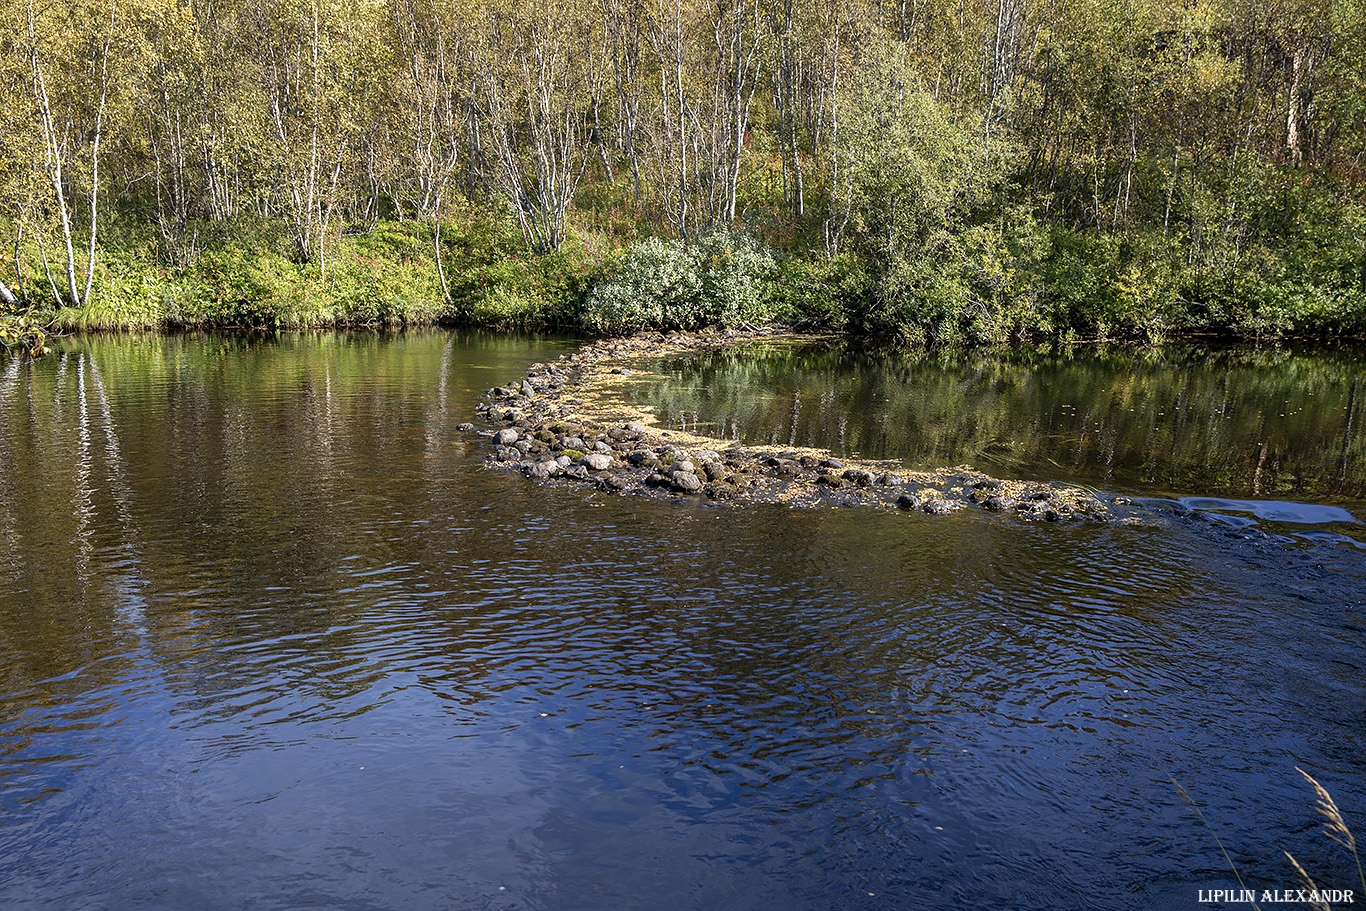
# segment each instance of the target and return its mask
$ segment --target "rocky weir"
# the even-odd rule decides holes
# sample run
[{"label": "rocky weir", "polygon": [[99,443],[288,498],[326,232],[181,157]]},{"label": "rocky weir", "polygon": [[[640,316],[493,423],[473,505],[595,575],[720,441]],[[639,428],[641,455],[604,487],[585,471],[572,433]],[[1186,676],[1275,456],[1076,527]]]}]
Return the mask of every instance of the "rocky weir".
[{"label": "rocky weir", "polygon": [[476,408],[486,425],[464,424],[462,428],[488,438],[491,446],[486,462],[491,468],[518,471],[539,483],[578,486],[659,499],[688,498],[708,504],[780,503],[798,507],[869,507],[941,515],[965,509],[980,509],[1037,521],[1142,523],[1138,503],[1075,486],[991,477],[966,465],[927,471],[907,470],[898,462],[838,458],[829,451],[768,445],[751,445],[656,426],[648,410],[622,404],[612,389],[647,376],[651,363],[671,353],[743,344],[778,337],[808,340],[820,337],[761,329],[678,334],[650,334],[593,342],[551,363],[533,364],[522,378],[488,390]]}]

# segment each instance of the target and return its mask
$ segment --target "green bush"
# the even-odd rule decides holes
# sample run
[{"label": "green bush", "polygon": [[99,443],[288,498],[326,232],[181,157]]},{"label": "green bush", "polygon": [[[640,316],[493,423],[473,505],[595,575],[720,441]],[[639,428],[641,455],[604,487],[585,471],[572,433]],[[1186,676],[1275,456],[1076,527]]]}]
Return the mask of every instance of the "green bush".
[{"label": "green bush", "polygon": [[768,303],[775,320],[797,328],[841,330],[847,326],[851,315],[866,308],[871,290],[871,277],[866,265],[851,254],[841,254],[834,257],[811,260],[790,257],[780,258],[768,290]]},{"label": "green bush", "polygon": [[1056,227],[1050,232],[1048,249],[1041,264],[1043,289],[1039,328],[1052,335],[1076,334],[1098,338],[1118,336],[1155,340],[1181,319],[1173,307],[1177,287],[1158,236],[1105,234]]},{"label": "green bush", "polygon": [[1039,243],[1034,224],[1028,217],[1014,221],[977,225],[957,233],[942,229],[931,234],[918,252],[895,257],[876,277],[865,307],[852,313],[849,328],[856,334],[901,347],[955,348],[970,345],[997,345],[1042,328],[1038,306],[1041,293],[1038,270]]},{"label": "green bush", "polygon": [[584,327],[594,332],[621,333],[644,329],[693,330],[709,326],[730,326],[752,321],[765,321],[771,314],[768,291],[776,265],[770,252],[743,235],[719,232],[690,243],[650,238],[630,248],[621,258],[614,273],[596,285],[588,295],[582,317]]}]

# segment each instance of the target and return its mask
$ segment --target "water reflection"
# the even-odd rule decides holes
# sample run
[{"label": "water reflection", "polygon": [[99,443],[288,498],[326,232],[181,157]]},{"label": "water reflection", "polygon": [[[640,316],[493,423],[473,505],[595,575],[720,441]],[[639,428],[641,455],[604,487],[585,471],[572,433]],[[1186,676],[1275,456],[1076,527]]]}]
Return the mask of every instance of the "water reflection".
[{"label": "water reflection", "polygon": [[970,463],[988,471],[1026,477],[1040,476],[1140,492],[1364,504],[1366,500],[1366,406],[1361,389],[1366,360],[1360,348],[1300,355],[1284,349],[1220,349],[1186,346],[1137,353],[1090,350],[1063,356],[1031,351],[990,358],[877,357],[844,348],[764,343],[747,348],[667,359],[662,380],[626,387],[634,401],[653,405],[662,422],[685,429],[706,428],[753,442],[813,446],[873,458],[895,458],[921,468]]},{"label": "water reflection", "polygon": [[[1030,524],[972,512],[944,518],[858,510],[717,509],[534,486],[518,475],[482,469],[483,447],[456,431],[481,391],[564,349],[562,342],[403,334],[85,339],[58,358],[0,374],[0,893],[8,907],[687,908],[1197,907],[1197,889],[1229,886],[1220,851],[1185,813],[1169,777],[1197,793],[1244,873],[1267,887],[1291,884],[1275,844],[1309,860],[1321,882],[1349,887],[1351,872],[1318,834],[1295,763],[1315,772],[1348,810],[1365,805],[1366,566],[1355,550],[1265,547],[1192,524],[1148,529]],[[1228,497],[1191,506],[1266,521],[1263,499]]]}]

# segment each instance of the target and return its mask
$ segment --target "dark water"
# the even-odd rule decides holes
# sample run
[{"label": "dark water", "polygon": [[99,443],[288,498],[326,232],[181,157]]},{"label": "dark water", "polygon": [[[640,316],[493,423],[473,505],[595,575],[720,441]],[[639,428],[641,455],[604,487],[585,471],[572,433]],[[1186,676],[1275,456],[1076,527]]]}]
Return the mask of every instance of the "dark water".
[{"label": "dark water", "polygon": [[[1366,835],[1366,556],[1351,544],[1239,537],[1245,529],[1194,519],[1156,528],[1042,525],[971,511],[943,518],[854,510],[717,509],[542,487],[481,466],[482,446],[455,431],[483,389],[567,348],[565,342],[406,335],[83,339],[38,364],[0,364],[0,906],[7,908],[683,909],[1198,908],[1200,890],[1237,887],[1210,832],[1192,815],[1171,780],[1187,788],[1251,885],[1296,888],[1281,848],[1292,850],[1324,887],[1360,888],[1350,856],[1318,833],[1312,794],[1293,766],[1314,773]],[[1168,488],[1162,481],[1144,492],[1235,499],[1254,520],[1280,489]],[[1354,467],[1340,485],[1296,501],[1353,509],[1361,480]]]}]

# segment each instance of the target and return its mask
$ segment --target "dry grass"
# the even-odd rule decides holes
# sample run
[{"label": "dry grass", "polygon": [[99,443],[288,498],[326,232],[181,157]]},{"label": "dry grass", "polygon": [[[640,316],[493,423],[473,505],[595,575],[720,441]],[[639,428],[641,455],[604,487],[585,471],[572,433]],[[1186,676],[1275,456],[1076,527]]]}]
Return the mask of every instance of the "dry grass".
[{"label": "dry grass", "polygon": [[[1341,812],[1329,792],[1314,778],[1302,769],[1295,767],[1297,771],[1305,778],[1314,789],[1316,797],[1315,809],[1324,820],[1323,830],[1329,839],[1341,845],[1351,852],[1355,861],[1363,893],[1366,894],[1366,879],[1356,841]],[[1294,857],[1285,852],[1303,881],[1316,891],[1313,881]],[[1327,904],[1315,905],[1324,911],[1328,911]]]},{"label": "dry grass", "polygon": [[[1361,894],[1366,895],[1366,878],[1354,835],[1347,824],[1341,811],[1326,788],[1304,770],[1296,766],[1296,771],[1300,773],[1313,788],[1316,796],[1315,810],[1324,820],[1323,831],[1328,838],[1350,851],[1355,861],[1362,890]],[[1241,888],[1248,889],[1238,869],[1216,833],[1194,800],[1185,788],[1173,779],[1173,785],[1190,806],[1214,839]],[[1324,892],[1299,861],[1287,851],[1283,851],[1300,881],[1311,894]],[[1317,911],[1333,911],[1327,901],[1317,898],[1308,902],[1309,906]],[[1253,909],[1259,911],[1257,903],[1251,903]]]}]

